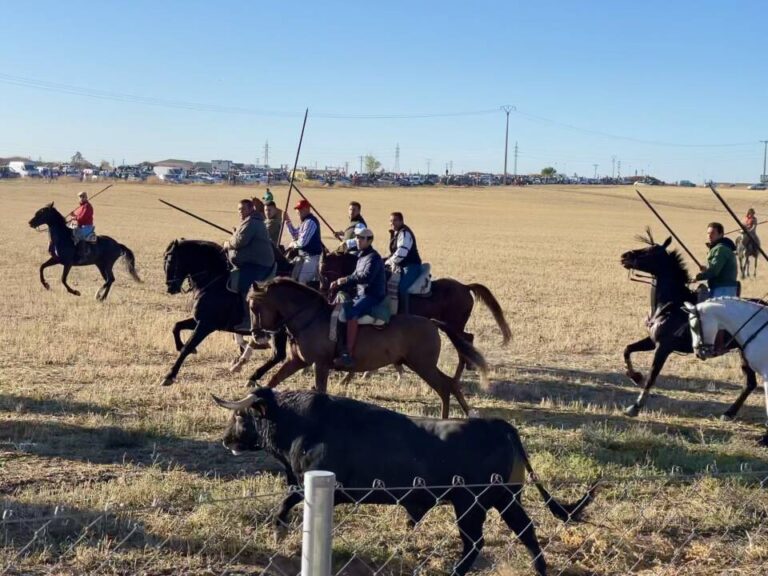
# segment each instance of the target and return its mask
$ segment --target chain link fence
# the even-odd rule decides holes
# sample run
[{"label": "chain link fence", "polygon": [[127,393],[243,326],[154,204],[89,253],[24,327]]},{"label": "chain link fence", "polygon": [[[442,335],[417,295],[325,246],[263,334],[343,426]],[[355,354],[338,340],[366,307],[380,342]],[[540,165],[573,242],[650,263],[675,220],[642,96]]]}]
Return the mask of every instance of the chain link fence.
[{"label": "chain link fence", "polygon": [[[286,491],[215,498],[202,494],[177,495],[172,502],[153,497],[144,507],[125,507],[116,502],[102,508],[0,499],[0,574],[24,575],[65,574],[264,574],[283,576],[324,574],[323,562],[329,562],[331,574],[342,576],[451,574],[463,556],[462,535],[479,554],[469,573],[504,576],[534,574],[538,555],[532,556],[508,524],[508,510],[487,510],[482,543],[458,527],[471,514],[485,516],[487,497],[493,490],[519,497],[530,518],[522,533],[524,539],[535,531],[550,575],[759,575],[768,573],[768,474],[745,469],[735,474],[711,470],[695,475],[672,473],[655,476],[603,479],[580,520],[555,518],[532,484],[522,489],[493,479],[486,485],[465,485],[460,477],[447,486],[427,486],[419,478],[409,487],[376,486],[361,488],[336,486],[335,499],[358,502],[339,505],[323,521],[323,501],[295,486]],[[582,479],[542,481],[552,495],[560,501],[580,499],[588,484]],[[457,514],[451,505],[439,505],[421,516],[408,502],[444,502],[457,497],[473,505]],[[285,524],[275,521],[287,496],[301,503],[306,494],[309,503],[290,512]],[[386,501],[394,505],[367,504],[371,501]]]}]

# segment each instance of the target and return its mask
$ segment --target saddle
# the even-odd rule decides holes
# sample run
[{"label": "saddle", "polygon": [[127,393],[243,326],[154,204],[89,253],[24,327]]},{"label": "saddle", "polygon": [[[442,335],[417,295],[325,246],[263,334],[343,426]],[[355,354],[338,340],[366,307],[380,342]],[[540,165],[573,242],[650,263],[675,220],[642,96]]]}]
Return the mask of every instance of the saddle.
[{"label": "saddle", "polygon": [[[392,315],[389,297],[385,297],[372,311],[372,315],[366,315],[358,318],[358,325],[370,325],[379,328],[387,325]],[[339,292],[336,299],[334,308],[331,317],[329,332],[329,337],[332,342],[338,342],[338,326],[339,322],[346,323],[346,319],[343,304],[350,299],[346,293]]]}]

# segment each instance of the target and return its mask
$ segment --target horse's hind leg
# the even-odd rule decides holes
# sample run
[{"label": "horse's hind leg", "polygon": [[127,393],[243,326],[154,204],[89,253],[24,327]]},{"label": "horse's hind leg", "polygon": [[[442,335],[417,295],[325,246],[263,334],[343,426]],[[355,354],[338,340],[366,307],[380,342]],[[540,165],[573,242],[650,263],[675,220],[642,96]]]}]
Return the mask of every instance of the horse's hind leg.
[{"label": "horse's hind leg", "polygon": [[40,266],[39,273],[40,281],[43,286],[46,290],[50,290],[50,286],[45,279],[44,274],[44,270],[49,267],[58,264],[59,262],[57,258],[52,256],[45,262]]},{"label": "horse's hind leg", "polygon": [[424,362],[415,363],[409,362],[404,363],[427,383],[431,387],[437,392],[441,400],[441,418],[445,419],[449,417],[449,412],[450,394],[453,392],[465,413],[469,415],[469,408],[458,386],[457,381],[453,380],[437,368],[436,364],[428,364]]},{"label": "horse's hind leg", "polygon": [[191,336],[184,345],[178,357],[171,370],[166,374],[161,382],[162,386],[167,386],[173,383],[177,376],[181,366],[188,355],[213,331],[211,327],[198,323]]},{"label": "horse's hind leg", "polygon": [[625,414],[632,417],[637,416],[647,400],[649,393],[666,361],[673,349],[662,345],[656,349],[651,369],[645,381],[644,387],[635,403],[632,404],[625,409]]},{"label": "horse's hind leg", "polygon": [[626,368],[626,374],[636,385],[641,385],[643,381],[643,374],[635,370],[631,360],[631,354],[644,351],[651,351],[655,349],[656,345],[650,337],[647,337],[643,339],[628,345],[625,347],[623,355]]},{"label": "horse's hind leg", "polygon": [[741,358],[741,369],[745,378],[745,383],[744,388],[732,405],[724,412],[721,418],[725,420],[730,420],[735,417],[748,397],[757,386],[756,374],[749,365],[742,350],[738,350]]},{"label": "horse's hind leg", "polygon": [[64,286],[69,293],[80,297],[80,292],[70,287],[67,283],[67,278],[72,267],[71,265],[65,265],[62,274],[61,281]]},{"label": "horse's hind leg", "polygon": [[104,301],[108,295],[115,278],[111,268],[103,264],[96,264],[105,282],[96,293],[96,299],[100,301]]}]

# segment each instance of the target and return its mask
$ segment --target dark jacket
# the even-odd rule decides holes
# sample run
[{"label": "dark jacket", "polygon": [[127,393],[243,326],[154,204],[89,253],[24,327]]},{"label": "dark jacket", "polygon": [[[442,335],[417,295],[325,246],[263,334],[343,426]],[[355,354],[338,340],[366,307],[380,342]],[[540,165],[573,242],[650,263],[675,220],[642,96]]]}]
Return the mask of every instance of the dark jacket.
[{"label": "dark jacket", "polygon": [[343,239],[344,241],[349,240],[355,240],[355,230],[358,225],[362,225],[362,227],[367,227],[367,224],[362,215],[359,215],[355,218],[351,218],[348,227],[344,230]]},{"label": "dark jacket", "polygon": [[322,253],[323,249],[320,231],[320,224],[316,217],[312,214],[308,214],[306,219],[314,221],[316,226],[314,234],[309,239],[306,245],[300,250],[308,255],[318,255]]},{"label": "dark jacket", "polygon": [[255,212],[242,221],[230,239],[228,256],[233,265],[238,266],[245,264],[255,264],[267,267],[271,267],[274,263],[274,254],[271,241],[268,235],[262,215]]},{"label": "dark jacket", "polygon": [[707,280],[710,289],[722,287],[738,286],[737,275],[736,245],[728,238],[724,237],[711,245],[707,258],[707,270],[698,274],[695,280]]},{"label": "dark jacket", "polygon": [[369,247],[359,253],[355,271],[347,277],[347,283],[353,286],[357,286],[357,297],[369,296],[378,300],[382,300],[386,294],[386,275],[383,260],[376,250],[369,246]]},{"label": "dark jacket", "polygon": [[[393,264],[402,268],[414,265],[420,265],[422,261],[419,253],[415,236],[408,226],[404,225],[397,232],[390,230],[391,237],[390,244],[390,254],[389,261]],[[400,247],[397,246],[400,242]]]}]

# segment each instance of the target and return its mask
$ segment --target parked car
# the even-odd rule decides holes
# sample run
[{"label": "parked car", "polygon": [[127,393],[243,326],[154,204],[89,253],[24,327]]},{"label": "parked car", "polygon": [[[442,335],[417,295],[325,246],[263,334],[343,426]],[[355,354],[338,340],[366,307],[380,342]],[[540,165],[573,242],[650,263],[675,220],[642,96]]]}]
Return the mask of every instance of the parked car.
[{"label": "parked car", "polygon": [[684,187],[696,187],[696,184],[688,180],[680,180],[678,184],[679,186]]},{"label": "parked car", "polygon": [[766,184],[764,183],[758,183],[748,186],[749,191],[750,190],[766,190]]},{"label": "parked car", "polygon": [[21,175],[11,170],[9,166],[0,166],[0,179],[8,179],[17,178]]}]

